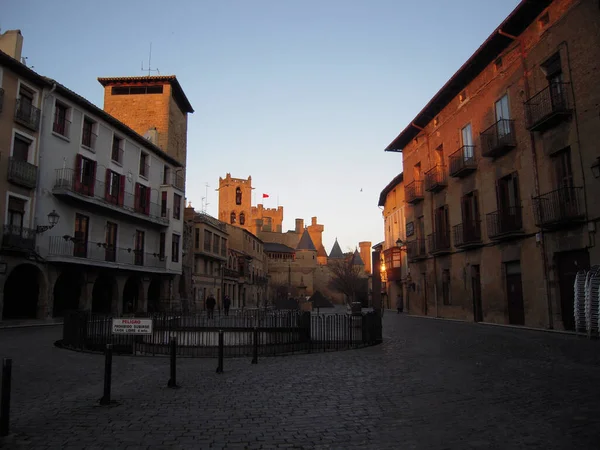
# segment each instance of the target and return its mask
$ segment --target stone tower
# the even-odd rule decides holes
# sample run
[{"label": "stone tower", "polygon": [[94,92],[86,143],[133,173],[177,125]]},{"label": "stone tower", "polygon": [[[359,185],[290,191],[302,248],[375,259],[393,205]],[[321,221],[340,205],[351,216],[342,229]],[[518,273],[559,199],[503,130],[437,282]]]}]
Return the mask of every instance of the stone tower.
[{"label": "stone tower", "polygon": [[317,217],[311,217],[311,225],[307,227],[308,232],[315,247],[317,251],[317,258],[318,264],[323,265],[327,265],[327,253],[324,248],[322,242],[322,234],[324,230],[324,226],[320,224],[317,224]]},{"label": "stone tower", "polygon": [[251,203],[252,185],[252,179],[250,175],[247,179],[232,178],[230,173],[227,173],[225,178],[219,178],[219,220],[245,229],[254,233],[257,225],[253,222]]},{"label": "stone tower", "polygon": [[139,134],[146,137],[186,167],[187,129],[187,114],[195,112],[174,75],[167,76],[150,76],[97,78],[104,88],[104,110],[127,125]]},{"label": "stone tower", "polygon": [[364,269],[366,274],[371,274],[371,241],[364,241],[363,242],[359,242],[360,254],[363,261],[365,265]]}]

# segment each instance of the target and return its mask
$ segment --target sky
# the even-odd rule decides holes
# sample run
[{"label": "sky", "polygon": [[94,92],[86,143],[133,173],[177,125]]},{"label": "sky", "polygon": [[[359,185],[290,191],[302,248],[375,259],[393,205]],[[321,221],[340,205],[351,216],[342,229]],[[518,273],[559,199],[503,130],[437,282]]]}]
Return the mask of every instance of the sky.
[{"label": "sky", "polygon": [[163,75],[176,75],[195,111],[188,119],[187,199],[197,209],[218,217],[218,181],[228,173],[235,178],[253,177],[253,204],[262,203],[267,207],[284,206],[283,230],[294,229],[296,218],[303,218],[308,225],[314,216],[324,225],[323,244],[329,253],[336,237],[344,251],[353,250],[360,241],[371,241],[373,245],[384,239],[382,211],[377,202],[382,189],[402,170],[402,154],[383,150],[406,127],[431,98],[518,4],[518,0],[424,0],[416,2],[401,0],[211,0],[140,1],[0,0],[0,30],[20,29],[24,37],[23,54],[30,68],[63,84],[102,108],[104,92],[96,77],[146,75],[151,44],[151,67]]}]

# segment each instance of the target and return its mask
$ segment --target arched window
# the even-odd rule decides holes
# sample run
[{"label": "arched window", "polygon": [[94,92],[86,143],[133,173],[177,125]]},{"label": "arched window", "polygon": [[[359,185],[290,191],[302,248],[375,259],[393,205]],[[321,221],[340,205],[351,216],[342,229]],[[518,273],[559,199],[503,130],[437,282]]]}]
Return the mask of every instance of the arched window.
[{"label": "arched window", "polygon": [[241,205],[242,203],[242,194],[241,189],[242,188],[238,187],[236,189],[236,205]]},{"label": "arched window", "polygon": [[235,224],[236,222],[236,214],[235,212],[231,212],[230,218],[230,222],[231,224]]},{"label": "arched window", "polygon": [[244,212],[241,212],[239,216],[240,225],[244,225],[245,223],[245,216]]}]

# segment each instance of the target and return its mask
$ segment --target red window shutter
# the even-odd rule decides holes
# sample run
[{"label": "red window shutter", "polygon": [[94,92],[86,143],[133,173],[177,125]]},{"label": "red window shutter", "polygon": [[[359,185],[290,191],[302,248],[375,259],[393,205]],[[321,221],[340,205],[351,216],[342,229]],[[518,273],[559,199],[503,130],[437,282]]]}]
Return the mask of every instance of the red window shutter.
[{"label": "red window shutter", "polygon": [[110,197],[111,177],[111,171],[108,169],[106,169],[105,178],[105,200],[110,201]]},{"label": "red window shutter", "polygon": [[141,212],[140,203],[140,194],[141,188],[139,183],[136,183],[135,190],[135,205],[134,210],[137,212]]},{"label": "red window shutter", "polygon": [[148,215],[149,215],[150,209],[150,196],[151,192],[150,188],[146,188],[146,195],[145,214]]},{"label": "red window shutter", "polygon": [[118,204],[121,206],[123,206],[124,202],[124,197],[125,179],[125,175],[121,175],[120,178],[119,191]]},{"label": "red window shutter", "polygon": [[89,189],[90,193],[90,196],[94,196],[95,183],[96,179],[96,174],[97,162],[93,161],[92,164],[92,168],[91,185]]},{"label": "red window shutter", "polygon": [[81,188],[81,181],[82,159],[82,155],[78,154],[76,156],[75,166],[75,170],[73,176],[73,187],[76,192],[79,192]]}]

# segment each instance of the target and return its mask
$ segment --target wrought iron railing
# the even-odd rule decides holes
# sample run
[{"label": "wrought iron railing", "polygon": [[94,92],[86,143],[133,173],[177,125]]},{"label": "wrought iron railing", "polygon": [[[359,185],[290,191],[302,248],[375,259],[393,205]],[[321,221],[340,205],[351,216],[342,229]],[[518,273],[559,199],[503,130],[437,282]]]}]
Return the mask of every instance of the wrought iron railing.
[{"label": "wrought iron railing", "polygon": [[522,231],[522,207],[516,207],[506,207],[493,212],[486,215],[488,234],[489,238],[498,238]]},{"label": "wrought iron railing", "polygon": [[405,195],[407,203],[416,203],[424,199],[423,184],[423,180],[415,180],[405,186]]},{"label": "wrought iron railing", "polygon": [[91,149],[95,149],[97,135],[90,129],[83,128],[82,139],[81,145],[82,143],[82,145]]},{"label": "wrought iron railing", "polygon": [[550,119],[556,117],[570,114],[572,108],[570,98],[570,83],[550,83],[547,87],[538,92],[525,102],[525,106],[527,114],[527,129],[534,131],[540,131],[554,124]]},{"label": "wrought iron railing", "polygon": [[481,243],[482,239],[481,234],[481,220],[472,220],[474,221],[465,222],[458,224],[453,227],[454,243],[455,247],[459,247],[458,248]]},{"label": "wrought iron railing", "polygon": [[437,164],[425,173],[425,189],[428,191],[437,191],[447,186],[447,177],[446,166]]},{"label": "wrought iron railing", "polygon": [[15,112],[15,121],[35,131],[39,130],[39,125],[41,113],[40,109],[33,106],[29,99],[23,101],[23,99],[19,98],[16,103]]},{"label": "wrought iron railing", "polygon": [[8,180],[16,184],[29,188],[35,188],[37,184],[38,167],[28,162],[10,157],[8,167]]},{"label": "wrought iron railing", "polygon": [[148,178],[149,174],[149,165],[147,164],[141,164],[139,168],[139,175],[144,177],[147,178]]},{"label": "wrought iron railing", "polygon": [[514,120],[505,119],[501,119],[481,133],[482,151],[482,156],[487,157],[496,157],[501,155],[510,149],[516,147],[516,138]]},{"label": "wrought iron railing", "polygon": [[583,196],[583,187],[563,187],[533,198],[533,207],[536,227],[547,227],[556,226],[583,219],[585,215]]},{"label": "wrought iron railing", "polygon": [[407,254],[409,261],[413,261],[427,257],[425,239],[415,239],[407,242]]},{"label": "wrought iron railing", "polygon": [[239,272],[235,270],[225,267],[224,270],[224,276],[227,277],[234,278],[238,278],[239,276]]},{"label": "wrought iron railing", "polygon": [[20,226],[10,225],[4,225],[3,229],[2,244],[3,249],[22,251],[32,251],[35,249],[36,233],[34,229],[25,228]]},{"label": "wrought iron railing", "polygon": [[450,171],[449,170],[451,176],[456,177],[462,176],[476,170],[477,166],[477,162],[475,154],[475,146],[471,145],[466,145],[459,148],[456,152],[452,153],[449,157]]},{"label": "wrought iron railing", "polygon": [[55,116],[53,124],[53,132],[61,135],[65,137],[69,137],[70,132],[70,128],[71,122],[67,120],[63,113],[61,113],[57,110],[55,113]]},{"label": "wrought iron railing", "polygon": [[113,145],[111,151],[111,160],[120,164],[124,163],[123,162],[123,158],[124,152],[122,145],[123,144],[117,145],[113,143]]},{"label": "wrought iron railing", "polygon": [[451,246],[450,239],[450,232],[436,232],[428,235],[429,247],[429,253],[434,254],[450,251]]}]

